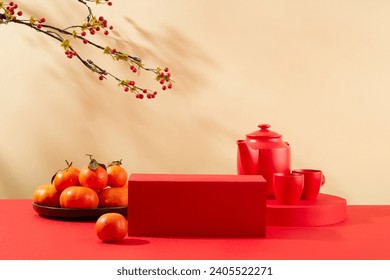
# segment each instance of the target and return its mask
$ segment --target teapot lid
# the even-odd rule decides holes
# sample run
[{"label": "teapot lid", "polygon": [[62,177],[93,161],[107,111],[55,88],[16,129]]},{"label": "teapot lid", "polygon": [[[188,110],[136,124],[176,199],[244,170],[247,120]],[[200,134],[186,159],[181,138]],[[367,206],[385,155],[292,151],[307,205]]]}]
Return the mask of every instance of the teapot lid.
[{"label": "teapot lid", "polygon": [[256,131],[255,131],[246,135],[247,137],[254,138],[279,138],[283,135],[281,135],[276,132],[269,130],[270,126],[269,124],[261,124],[257,126],[261,129]]}]

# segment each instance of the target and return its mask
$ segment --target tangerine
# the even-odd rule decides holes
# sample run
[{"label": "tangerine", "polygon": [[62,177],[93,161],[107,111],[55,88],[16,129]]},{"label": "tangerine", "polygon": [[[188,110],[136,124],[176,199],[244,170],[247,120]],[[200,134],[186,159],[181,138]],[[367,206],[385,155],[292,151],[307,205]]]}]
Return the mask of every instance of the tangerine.
[{"label": "tangerine", "polygon": [[126,184],[128,177],[127,171],[121,166],[121,162],[122,160],[118,161],[115,161],[108,165],[107,168],[108,180],[107,185],[115,188],[116,187],[122,187]]},{"label": "tangerine", "polygon": [[98,193],[99,199],[99,207],[115,207],[128,206],[128,189],[124,187],[120,188],[107,187]]},{"label": "tangerine", "polygon": [[75,186],[79,185],[79,181],[78,176],[79,170],[75,167],[72,166],[72,163],[68,163],[66,160],[66,162],[68,166],[67,167],[56,172],[54,176],[52,178],[52,183],[56,189],[60,192],[71,186]]},{"label": "tangerine", "polygon": [[91,160],[89,164],[81,168],[80,171],[78,178],[81,186],[88,187],[96,191],[100,191],[101,190],[107,186],[108,178],[108,176],[106,168],[104,165],[99,163],[89,155]]},{"label": "tangerine", "polygon": [[77,167],[71,166],[70,165],[69,170],[72,171],[77,174],[77,177],[79,175],[80,171]]},{"label": "tangerine", "polygon": [[104,242],[109,243],[116,242],[120,241],[124,239],[128,232],[128,227],[126,218],[122,215],[118,213],[106,213],[101,215],[96,222],[95,226],[95,230],[98,238]]},{"label": "tangerine", "polygon": [[87,187],[79,186],[72,186],[65,189],[61,194],[59,199],[61,207],[66,208],[97,208],[99,204],[99,200],[98,195],[93,189]]},{"label": "tangerine", "polygon": [[45,184],[39,186],[34,190],[33,195],[33,201],[37,204],[45,206],[55,207],[59,207],[60,205],[59,196],[60,198],[60,192],[51,184]]}]

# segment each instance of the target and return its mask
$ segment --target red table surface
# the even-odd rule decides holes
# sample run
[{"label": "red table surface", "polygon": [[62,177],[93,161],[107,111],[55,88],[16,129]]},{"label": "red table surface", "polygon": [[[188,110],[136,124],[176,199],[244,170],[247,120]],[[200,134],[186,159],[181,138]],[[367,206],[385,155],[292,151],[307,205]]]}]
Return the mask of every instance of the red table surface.
[{"label": "red table surface", "polygon": [[126,237],[123,241],[113,244],[102,243],[96,236],[93,222],[53,220],[41,217],[32,209],[32,200],[12,200],[0,199],[0,259],[15,260],[120,260],[236,260],[308,260],[312,259],[319,260],[369,260],[390,259],[390,205],[362,205],[348,206],[347,220],[336,225],[306,228],[288,227],[267,227],[267,238],[168,238]]}]

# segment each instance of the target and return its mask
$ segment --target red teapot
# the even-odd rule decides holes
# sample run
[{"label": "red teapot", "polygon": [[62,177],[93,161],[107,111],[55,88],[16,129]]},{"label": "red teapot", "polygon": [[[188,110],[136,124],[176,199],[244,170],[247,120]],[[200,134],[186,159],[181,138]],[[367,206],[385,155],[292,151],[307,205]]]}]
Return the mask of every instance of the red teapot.
[{"label": "red teapot", "polygon": [[270,198],[274,195],[272,185],[272,181],[273,173],[282,172],[290,172],[291,166],[291,153],[289,143],[282,141],[282,135],[270,130],[270,124],[261,124],[257,127],[261,129],[246,135],[246,140],[238,140],[237,167],[238,174],[249,175],[262,175],[267,182],[267,193]]}]

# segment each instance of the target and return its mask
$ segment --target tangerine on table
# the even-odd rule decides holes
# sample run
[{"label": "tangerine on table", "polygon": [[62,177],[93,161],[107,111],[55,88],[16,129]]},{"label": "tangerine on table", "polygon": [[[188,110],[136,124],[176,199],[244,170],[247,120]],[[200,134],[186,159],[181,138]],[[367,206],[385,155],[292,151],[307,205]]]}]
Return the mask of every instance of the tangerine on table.
[{"label": "tangerine on table", "polygon": [[120,241],[124,239],[128,232],[127,220],[124,216],[118,213],[106,213],[101,215],[96,222],[95,226],[95,230],[97,235],[99,239],[106,243],[111,243]]}]

